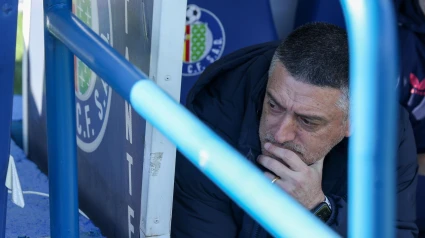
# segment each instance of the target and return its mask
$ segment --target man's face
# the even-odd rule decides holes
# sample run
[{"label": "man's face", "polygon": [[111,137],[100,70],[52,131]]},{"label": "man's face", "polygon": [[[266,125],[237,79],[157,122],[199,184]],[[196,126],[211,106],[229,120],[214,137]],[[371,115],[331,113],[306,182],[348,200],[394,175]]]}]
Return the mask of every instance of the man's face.
[{"label": "man's face", "polygon": [[286,70],[281,63],[277,63],[268,82],[266,94],[264,101],[259,131],[260,139],[263,150],[263,154],[269,155],[264,149],[264,143],[269,142],[275,145],[295,152],[308,165],[312,164],[317,161],[325,157],[328,152],[345,137],[349,135],[348,128],[349,127],[346,114],[337,104],[341,95],[341,91],[337,89],[318,87],[295,80]]}]

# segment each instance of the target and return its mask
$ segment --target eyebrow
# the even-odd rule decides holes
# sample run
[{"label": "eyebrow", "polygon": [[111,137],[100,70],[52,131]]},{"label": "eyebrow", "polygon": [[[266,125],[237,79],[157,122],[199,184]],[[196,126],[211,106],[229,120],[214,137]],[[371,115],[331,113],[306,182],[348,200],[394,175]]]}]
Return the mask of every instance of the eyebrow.
[{"label": "eyebrow", "polygon": [[[295,113],[295,115],[311,120],[321,122],[326,122],[328,121],[324,118],[319,116],[313,115],[303,114]],[[268,91],[266,93],[269,98],[281,108],[286,108],[282,105],[281,105],[271,93],[272,92]]]},{"label": "eyebrow", "polygon": [[282,108],[286,108],[284,106],[280,104],[272,94],[268,91],[266,93],[269,98],[280,107]]}]

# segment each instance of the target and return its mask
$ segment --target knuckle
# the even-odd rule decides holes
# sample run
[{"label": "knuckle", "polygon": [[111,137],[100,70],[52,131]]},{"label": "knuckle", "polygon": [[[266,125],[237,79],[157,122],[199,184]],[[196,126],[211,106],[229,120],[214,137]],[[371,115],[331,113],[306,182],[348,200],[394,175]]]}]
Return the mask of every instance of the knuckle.
[{"label": "knuckle", "polygon": [[264,166],[265,160],[265,159],[263,155],[258,156],[258,160],[257,158],[258,163],[263,164]]},{"label": "knuckle", "polygon": [[282,158],[285,160],[291,160],[292,157],[290,152],[292,151],[289,150],[283,150],[282,153]]},{"label": "knuckle", "polygon": [[262,161],[263,166],[264,166],[268,168],[272,167],[273,165],[273,160],[267,157],[262,157],[261,161]]},{"label": "knuckle", "polygon": [[311,177],[312,176],[312,172],[310,168],[307,166],[303,167],[302,167],[300,172],[304,174],[308,177]]},{"label": "knuckle", "polygon": [[303,184],[303,180],[301,179],[295,179],[292,181],[294,189],[296,189],[296,190],[301,188]]},{"label": "knuckle", "polygon": [[284,183],[282,186],[282,189],[286,191],[287,193],[292,194],[294,193],[294,189],[293,185],[292,185],[288,183]]},{"label": "knuckle", "polygon": [[282,151],[283,156],[285,156],[287,158],[293,158],[294,155],[296,155],[294,152],[288,149],[286,149]]}]

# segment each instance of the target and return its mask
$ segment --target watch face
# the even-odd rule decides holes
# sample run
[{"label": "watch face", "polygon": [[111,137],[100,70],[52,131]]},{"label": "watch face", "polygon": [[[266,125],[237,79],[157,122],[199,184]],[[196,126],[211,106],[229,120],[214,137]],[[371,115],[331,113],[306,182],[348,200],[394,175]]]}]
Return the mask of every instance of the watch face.
[{"label": "watch face", "polygon": [[326,203],[321,203],[314,213],[318,218],[325,222],[329,219],[331,215],[331,211],[329,207]]}]

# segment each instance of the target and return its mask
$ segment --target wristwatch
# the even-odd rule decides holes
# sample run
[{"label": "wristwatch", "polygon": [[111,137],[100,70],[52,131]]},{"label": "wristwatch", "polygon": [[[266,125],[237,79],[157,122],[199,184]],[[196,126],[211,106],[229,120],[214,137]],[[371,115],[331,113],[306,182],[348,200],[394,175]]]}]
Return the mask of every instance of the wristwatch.
[{"label": "wristwatch", "polygon": [[332,212],[331,209],[331,205],[327,197],[325,195],[325,200],[316,206],[312,211],[312,213],[324,222],[327,222],[330,217]]}]

